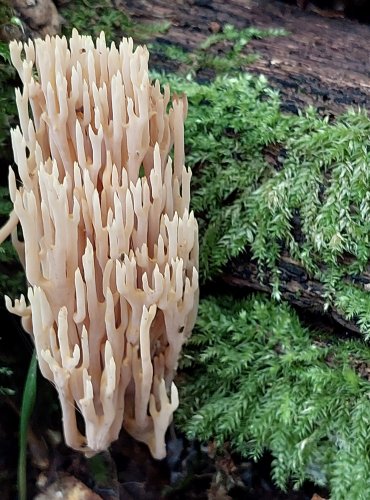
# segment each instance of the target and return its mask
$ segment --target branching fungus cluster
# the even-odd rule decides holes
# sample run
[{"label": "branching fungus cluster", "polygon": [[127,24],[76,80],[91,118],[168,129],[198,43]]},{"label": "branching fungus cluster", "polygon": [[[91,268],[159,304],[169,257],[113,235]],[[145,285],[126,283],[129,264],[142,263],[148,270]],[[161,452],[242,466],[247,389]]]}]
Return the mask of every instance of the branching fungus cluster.
[{"label": "branching fungus cluster", "polygon": [[[192,331],[198,303],[198,244],[197,223],[189,209],[191,172],[184,167],[184,122],[187,104],[185,98],[174,97],[171,104],[168,87],[162,93],[158,82],[151,84],[148,75],[148,50],[143,47],[133,48],[132,39],[123,39],[118,48],[113,44],[107,48],[103,32],[96,42],[74,31],[71,39],[48,37],[24,44],[12,42],[10,47],[12,61],[23,81],[23,89],[15,91],[21,127],[12,131],[12,143],[20,181],[19,188],[15,173],[10,169],[9,184],[14,211],[1,237],[12,231],[13,242],[24,265],[29,286],[27,303],[23,296],[13,304],[7,297],[7,309],[21,316],[23,326],[33,337],[42,374],[56,385],[62,407],[65,438],[68,445],[89,454],[105,449],[117,438],[122,426],[137,439],[147,443],[154,457],[163,458],[166,454],[164,436],[179,401],[173,379],[182,345]],[[77,410],[81,413],[84,423],[84,433],[77,424]],[[18,240],[16,227],[19,220],[24,238]],[[168,154],[173,146],[174,162]]]}]

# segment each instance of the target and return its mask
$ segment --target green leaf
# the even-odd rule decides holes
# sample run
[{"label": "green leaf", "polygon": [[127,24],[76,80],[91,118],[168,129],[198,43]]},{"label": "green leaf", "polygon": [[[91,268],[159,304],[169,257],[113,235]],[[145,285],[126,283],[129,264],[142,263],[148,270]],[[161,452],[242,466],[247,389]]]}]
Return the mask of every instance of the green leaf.
[{"label": "green leaf", "polygon": [[37,382],[37,364],[36,351],[34,351],[31,360],[28,371],[25,385],[23,395],[20,420],[19,445],[18,476],[18,488],[19,500],[27,500],[27,482],[26,477],[27,455],[27,436],[29,423],[33,410],[36,398]]}]

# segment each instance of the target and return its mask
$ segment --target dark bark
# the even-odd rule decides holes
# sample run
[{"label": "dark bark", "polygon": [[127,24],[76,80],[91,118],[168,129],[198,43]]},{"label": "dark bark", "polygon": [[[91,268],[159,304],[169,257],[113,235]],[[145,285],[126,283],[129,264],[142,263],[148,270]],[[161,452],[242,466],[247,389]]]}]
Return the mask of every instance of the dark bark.
[{"label": "dark bark", "polygon": [[210,33],[216,25],[232,24],[239,28],[250,26],[261,28],[284,28],[290,33],[286,36],[252,41],[249,47],[251,51],[259,53],[260,58],[249,66],[249,71],[265,74],[272,85],[280,90],[284,109],[295,112],[300,108],[313,104],[321,113],[335,115],[344,110],[348,105],[369,107],[370,84],[368,48],[366,42],[370,36],[370,26],[360,24],[356,21],[326,17],[312,10],[304,10],[295,5],[289,5],[275,0],[172,0],[116,0],[116,4],[124,9],[140,22],[164,20],[171,20],[171,27],[166,34],[158,37],[159,41],[176,44],[193,51]]},{"label": "dark bark", "polygon": [[[339,325],[349,331],[358,334],[360,331],[355,318],[348,320],[339,309],[332,306],[325,310],[324,284],[318,280],[310,276],[299,262],[293,259],[286,253],[282,253],[278,266],[280,273],[279,277],[281,298],[305,311],[321,315],[329,315],[335,324]],[[264,269],[262,278],[257,263],[244,254],[230,263],[221,278],[228,284],[240,288],[271,293],[273,289],[271,285],[273,278],[272,274],[268,269]],[[362,288],[370,286],[370,266],[368,270],[356,278],[348,278],[348,282],[351,282]]]}]

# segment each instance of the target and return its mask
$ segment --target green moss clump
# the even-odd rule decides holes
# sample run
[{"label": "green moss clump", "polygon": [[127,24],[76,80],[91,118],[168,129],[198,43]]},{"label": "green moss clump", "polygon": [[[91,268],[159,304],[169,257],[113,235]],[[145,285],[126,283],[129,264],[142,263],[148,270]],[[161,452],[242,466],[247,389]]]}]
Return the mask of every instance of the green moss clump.
[{"label": "green moss clump", "polygon": [[332,498],[337,500],[349,498],[359,500],[368,498],[370,476],[369,437],[370,407],[370,351],[361,341],[333,340],[318,332],[312,331],[302,326],[297,316],[289,307],[258,296],[238,301],[230,297],[207,298],[201,302],[197,326],[186,348],[183,360],[186,376],[182,380],[180,391],[181,403],[177,420],[189,436],[204,440],[214,440],[217,446],[229,442],[233,449],[248,457],[259,458],[265,450],[270,450],[273,456],[273,479],[282,490],[292,483],[297,488],[308,478],[317,484],[330,486]]},{"label": "green moss clump", "polygon": [[95,38],[99,36],[101,31],[104,31],[107,42],[119,41],[123,37],[132,37],[136,43],[147,41],[153,35],[167,31],[170,25],[169,21],[164,21],[157,23],[137,23],[126,13],[121,9],[116,8],[113,4],[111,0],[102,0],[90,2],[83,0],[74,0],[59,10],[64,19],[64,24],[63,31],[66,36],[70,36],[73,28],[75,28],[82,34],[89,35]]},{"label": "green moss clump", "polygon": [[[0,226],[6,221],[12,207],[9,197],[8,188],[3,185],[7,183],[8,166],[12,161],[12,150],[10,142],[10,129],[17,124],[17,112],[15,98],[14,88],[19,82],[15,70],[11,64],[9,51],[8,40],[19,37],[20,35],[19,20],[14,16],[14,12],[5,0],[0,0],[0,110],[0,163],[2,163],[3,172],[0,178],[0,219]],[[0,286],[0,300],[3,300],[3,295],[7,294],[13,297],[17,296],[25,290],[25,281],[24,274],[20,269],[17,256],[10,242],[6,241],[0,248],[0,271],[1,275]]]},{"label": "green moss clump", "polygon": [[[201,235],[200,266],[203,282],[220,273],[229,260],[249,248],[251,256],[257,262],[262,280],[266,270],[273,276],[273,297],[280,298],[278,261],[284,251],[303,265],[309,276],[321,281],[325,286],[326,307],[335,306],[347,319],[354,318],[367,338],[370,333],[370,301],[367,289],[358,280],[360,273],[366,271],[370,257],[370,167],[370,151],[368,141],[370,130],[370,120],[366,112],[350,110],[332,122],[309,109],[297,115],[289,115],[282,112],[278,93],[270,88],[266,78],[245,73],[232,77],[225,75],[207,84],[200,84],[192,80],[169,75],[165,77],[176,91],[185,91],[189,98],[189,114],[186,126],[187,164],[193,168],[194,175],[192,203],[200,223]],[[278,152],[274,162],[267,161],[266,152],[270,146]]]},{"label": "green moss clump", "polygon": [[239,30],[232,25],[226,24],[220,32],[211,35],[198,47],[192,52],[188,52],[178,45],[163,45],[159,43],[154,43],[150,44],[150,50],[161,57],[182,65],[179,69],[180,74],[187,75],[196,75],[199,71],[210,70],[218,75],[239,73],[258,58],[258,54],[251,52],[247,53],[245,50],[252,40],[270,37],[282,36],[288,33],[282,29],[260,29],[251,27]]}]

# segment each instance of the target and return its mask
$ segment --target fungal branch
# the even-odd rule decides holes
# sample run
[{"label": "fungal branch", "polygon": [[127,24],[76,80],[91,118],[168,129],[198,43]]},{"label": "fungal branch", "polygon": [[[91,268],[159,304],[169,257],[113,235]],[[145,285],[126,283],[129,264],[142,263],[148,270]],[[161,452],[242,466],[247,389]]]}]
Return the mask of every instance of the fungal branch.
[{"label": "fungal branch", "polygon": [[[182,346],[193,328],[198,304],[198,230],[194,214],[189,212],[191,172],[184,166],[184,121],[187,110],[187,99],[175,96],[170,104],[169,88],[162,93],[158,82],[151,84],[148,75],[148,50],[144,47],[134,48],[131,38],[107,47],[103,32],[96,42],[74,31],[71,39],[48,37],[23,44],[13,41],[10,46],[11,59],[23,82],[23,89],[15,91],[21,127],[12,131],[13,151],[21,182],[18,188],[15,173],[10,169],[9,187],[14,210],[0,237],[5,238],[12,230],[12,239],[24,266],[29,285],[27,302],[23,296],[13,303],[6,298],[7,309],[22,317],[22,325],[33,337],[41,373],[55,384],[61,401],[65,439],[69,446],[92,455],[106,448],[117,438],[122,426],[137,439],[146,443],[156,459],[166,455],[164,435],[178,404],[178,395],[173,380]],[[77,428],[76,410],[81,411],[85,426],[84,433]],[[18,220],[22,229],[22,241],[18,240],[16,228]],[[168,154],[173,146],[173,162]]]}]

